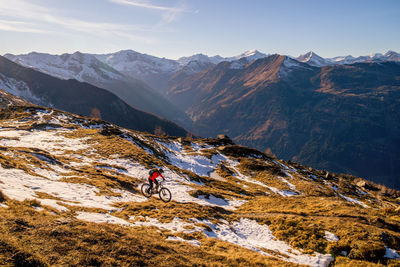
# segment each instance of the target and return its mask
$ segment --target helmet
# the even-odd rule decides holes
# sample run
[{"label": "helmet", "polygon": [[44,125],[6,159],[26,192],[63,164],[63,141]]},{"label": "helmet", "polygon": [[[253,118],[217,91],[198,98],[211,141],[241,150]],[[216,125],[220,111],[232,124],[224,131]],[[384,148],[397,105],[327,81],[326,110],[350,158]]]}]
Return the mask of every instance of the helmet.
[{"label": "helmet", "polygon": [[160,168],[158,171],[159,173],[163,173],[164,172],[163,169]]}]

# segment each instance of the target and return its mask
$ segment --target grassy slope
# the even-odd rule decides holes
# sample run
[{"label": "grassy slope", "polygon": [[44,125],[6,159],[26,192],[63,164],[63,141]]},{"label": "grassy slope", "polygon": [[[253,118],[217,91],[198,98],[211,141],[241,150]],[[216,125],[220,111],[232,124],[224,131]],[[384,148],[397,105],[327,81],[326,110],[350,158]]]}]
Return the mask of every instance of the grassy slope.
[{"label": "grassy slope", "polygon": [[[169,165],[162,151],[157,150],[156,140],[168,141],[170,139],[142,134],[148,142],[136,138],[137,146],[123,138],[115,129],[105,135],[96,129],[84,129],[71,122],[71,131],[65,135],[69,138],[87,138],[86,142],[91,145],[98,157],[110,158],[111,154],[151,168],[154,164],[168,166],[178,172],[185,173],[193,180],[201,181],[204,185],[192,185],[192,195],[214,195],[228,199],[232,197],[249,201],[233,212],[222,208],[205,206],[194,203],[171,202],[166,204],[154,198],[144,202],[128,202],[114,204],[121,209],[112,215],[126,220],[130,216],[144,216],[157,218],[162,222],[170,222],[177,216],[186,222],[191,218],[234,221],[244,218],[254,219],[261,224],[267,224],[277,238],[307,252],[330,253],[335,256],[335,265],[360,266],[386,264],[396,266],[399,261],[382,259],[386,247],[400,250],[400,215],[397,202],[398,192],[370,183],[368,189],[359,187],[354,184],[362,179],[350,176],[331,174],[292,164],[297,171],[289,181],[303,194],[293,197],[283,197],[277,194],[264,195],[265,188],[245,181],[239,181],[230,167],[220,165],[217,172],[224,179],[219,180],[208,177],[200,177],[193,173]],[[36,266],[41,265],[155,265],[159,266],[176,265],[234,265],[249,266],[294,265],[275,258],[266,257],[247,249],[197,233],[175,233],[151,227],[126,227],[115,225],[90,223],[77,220],[75,216],[79,211],[106,212],[105,210],[60,204],[69,208],[69,212],[61,212],[43,205],[44,211],[37,211],[33,208],[41,205],[36,201],[20,202],[0,196],[0,201],[10,208],[0,208],[0,265]],[[282,170],[267,157],[263,160],[247,157],[255,151],[227,144],[223,146],[219,140],[206,139],[196,141],[215,145],[216,149],[193,150],[188,140],[182,140],[187,153],[200,153],[209,157],[220,151],[241,162],[237,167],[241,172],[263,183],[281,190],[289,190],[288,185],[275,177],[284,176]],[[137,193],[137,185],[142,181],[120,173],[99,169],[95,163],[71,168],[63,181],[92,184],[101,190],[98,194],[113,196],[112,188],[119,188]],[[41,153],[63,164],[70,164],[72,152],[61,155],[54,155],[39,149],[1,147],[0,161],[2,168],[18,168],[34,175],[34,167],[48,168],[45,163],[32,156],[32,152]],[[11,112],[6,111],[1,114],[2,126],[6,126],[10,119],[18,119],[33,115],[24,109]],[[366,209],[346,201],[336,195],[335,190],[326,184],[338,185],[338,193],[361,200],[373,208]],[[188,239],[195,238],[203,243],[199,248],[183,242],[167,242],[166,237],[173,235]],[[329,242],[323,237],[326,230],[340,237],[339,242]],[[41,126],[28,121],[16,127],[20,129],[37,129]],[[359,197],[356,192],[361,189],[370,194]],[[87,156],[87,149],[73,153]],[[38,198],[57,198],[43,193]],[[341,256],[341,251],[347,251],[348,257]],[[153,155],[146,152],[143,148],[153,151]],[[87,125],[99,123],[88,120]],[[131,131],[131,139],[138,133]],[[108,167],[123,167],[104,165]]]}]

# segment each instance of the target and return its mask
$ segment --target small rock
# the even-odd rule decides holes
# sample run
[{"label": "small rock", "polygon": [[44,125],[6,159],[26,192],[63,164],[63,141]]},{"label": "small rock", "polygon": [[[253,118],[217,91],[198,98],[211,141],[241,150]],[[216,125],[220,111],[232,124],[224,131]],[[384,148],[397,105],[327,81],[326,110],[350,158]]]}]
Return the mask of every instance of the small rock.
[{"label": "small rock", "polygon": [[105,126],[104,127],[100,133],[101,134],[106,136],[117,135],[121,135],[122,133],[123,132],[119,129],[115,127]]},{"label": "small rock", "polygon": [[57,224],[64,225],[69,223],[73,221],[72,219],[68,218],[60,218],[56,220],[55,223]]},{"label": "small rock", "polygon": [[355,184],[359,187],[365,187],[366,186],[366,182],[364,181],[360,181]]}]

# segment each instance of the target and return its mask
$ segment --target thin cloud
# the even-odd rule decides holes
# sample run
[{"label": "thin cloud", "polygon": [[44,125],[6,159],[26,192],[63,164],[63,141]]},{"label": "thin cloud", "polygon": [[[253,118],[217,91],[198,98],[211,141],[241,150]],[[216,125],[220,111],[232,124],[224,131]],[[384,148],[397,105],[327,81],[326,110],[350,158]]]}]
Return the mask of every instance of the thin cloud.
[{"label": "thin cloud", "polygon": [[155,26],[159,27],[177,20],[183,12],[184,13],[197,13],[197,11],[193,12],[181,7],[170,7],[157,5],[153,4],[149,1],[143,0],[108,0],[109,2],[121,5],[130,6],[158,11],[160,11],[161,15],[162,21]]},{"label": "thin cloud", "polygon": [[37,25],[34,24],[21,21],[16,21],[0,20],[0,30],[3,31],[19,32],[34,33],[50,33],[50,32],[45,30],[39,29],[38,30]]},{"label": "thin cloud", "polygon": [[151,3],[147,1],[127,0],[109,0],[109,2],[115,3],[123,5],[133,6],[138,7],[149,9],[164,11],[173,12],[186,12],[186,10],[180,8],[172,7],[161,6],[152,4]]},{"label": "thin cloud", "polygon": [[[44,7],[32,4],[24,0],[15,0],[11,1],[7,0],[0,0],[0,17],[12,18],[15,20],[8,20],[0,19],[0,30],[20,32],[45,33],[49,33],[48,29],[55,25],[55,26],[59,26],[72,32],[80,32],[105,37],[112,35],[118,36],[146,43],[155,43],[155,38],[148,38],[142,34],[138,35],[131,33],[136,31],[145,32],[152,32],[159,31],[154,28],[154,26],[150,27],[140,25],[120,24],[101,22],[94,22],[83,20],[57,15],[51,15],[58,13],[58,10]],[[62,33],[58,31],[57,34]],[[32,23],[33,21],[37,23]]]}]

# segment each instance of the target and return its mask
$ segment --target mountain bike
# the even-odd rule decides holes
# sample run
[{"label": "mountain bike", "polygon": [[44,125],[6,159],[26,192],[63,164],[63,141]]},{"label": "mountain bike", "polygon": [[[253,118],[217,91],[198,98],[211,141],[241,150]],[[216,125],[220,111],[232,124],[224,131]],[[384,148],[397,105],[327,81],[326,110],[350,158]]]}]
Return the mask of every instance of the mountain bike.
[{"label": "mountain bike", "polygon": [[160,199],[164,202],[168,202],[171,200],[172,196],[172,195],[169,189],[163,186],[165,181],[164,180],[160,182],[159,181],[159,185],[154,185],[152,190],[150,192],[150,184],[146,183],[144,183],[141,187],[141,191],[144,196],[148,198],[149,198],[154,194],[159,194]]}]

